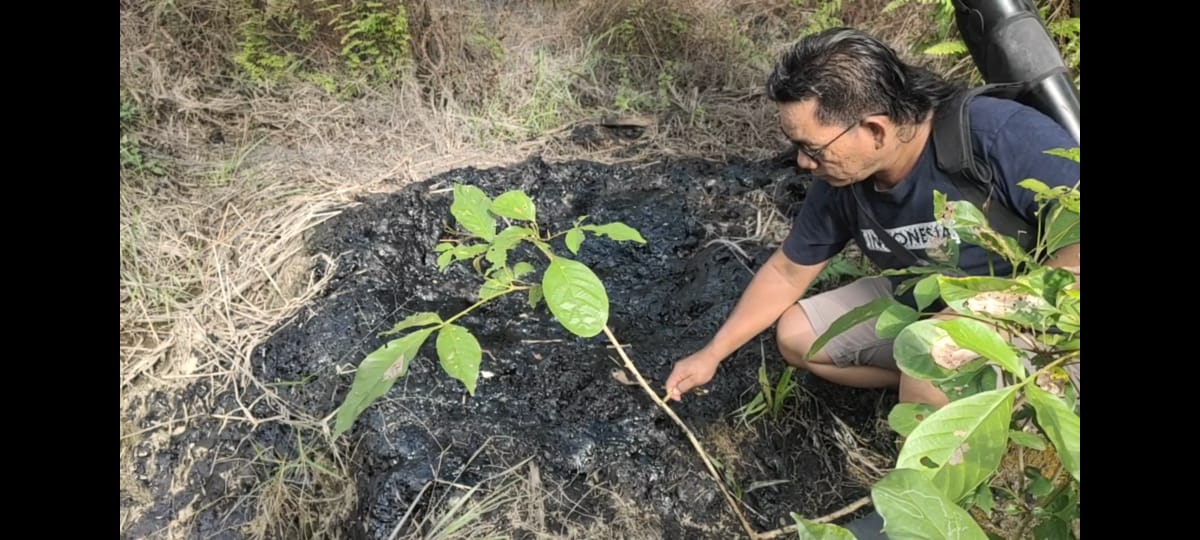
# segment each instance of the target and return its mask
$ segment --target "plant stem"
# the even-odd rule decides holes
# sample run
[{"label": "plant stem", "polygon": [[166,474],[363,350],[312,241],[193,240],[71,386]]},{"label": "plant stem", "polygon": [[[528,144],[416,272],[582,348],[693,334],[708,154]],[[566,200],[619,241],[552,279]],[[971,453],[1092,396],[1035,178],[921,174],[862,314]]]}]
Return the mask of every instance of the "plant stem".
[{"label": "plant stem", "polygon": [[1061,357],[1040,369],[1020,383],[1020,385],[1024,385],[1036,380],[1038,376],[1063,363],[1067,360],[1074,357],[1079,356],[1079,351],[1077,350]]},{"label": "plant stem", "polygon": [[443,322],[439,326],[439,328],[445,327],[468,313],[490,301],[510,293],[526,289],[523,287],[510,287],[509,290],[484,298]]},{"label": "plant stem", "polygon": [[642,389],[650,396],[654,403],[664,410],[670,418],[682,428],[710,472],[729,505],[752,540],[759,538],[756,532],[743,515],[732,496],[730,495],[707,454],[691,430],[655,392],[645,380],[624,350],[607,324],[604,328],[604,332],[623,360],[625,368],[632,372]]},{"label": "plant stem", "polygon": [[1059,473],[1065,477],[1062,483],[1061,483],[1043,500],[1048,504],[1052,502],[1066,490],[1071,484],[1072,478],[1069,473],[1064,473],[1064,469],[1060,468]]},{"label": "plant stem", "polygon": [[[862,507],[870,504],[871,500],[870,496],[865,496],[853,502],[841,509],[810,521],[817,523],[829,523],[839,518],[854,512]],[[757,538],[761,540],[765,540],[778,537],[784,535],[794,533],[799,529],[799,525],[794,524],[782,528],[767,532],[758,535]]]}]

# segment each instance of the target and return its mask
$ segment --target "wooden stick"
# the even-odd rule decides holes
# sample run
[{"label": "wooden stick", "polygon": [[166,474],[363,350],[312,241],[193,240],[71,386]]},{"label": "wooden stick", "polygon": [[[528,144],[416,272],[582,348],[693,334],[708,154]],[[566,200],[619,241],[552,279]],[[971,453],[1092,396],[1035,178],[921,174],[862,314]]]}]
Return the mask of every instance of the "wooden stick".
[{"label": "wooden stick", "polygon": [[[871,498],[867,496],[853,502],[847,506],[841,509],[824,516],[817,518],[811,521],[818,523],[829,523],[839,518],[852,513],[865,506],[871,503]],[[798,530],[799,525],[793,525],[764,533],[757,536],[758,539],[769,539],[778,537],[784,535],[794,533]]]},{"label": "wooden stick", "polygon": [[707,454],[693,433],[687,426],[674,412],[652,389],[623,350],[610,328],[606,324],[604,332],[616,348],[624,363],[625,367],[631,371],[644,391],[650,395],[651,399],[671,417],[684,431],[717,483],[719,488],[749,536],[753,540],[760,537],[746,519],[738,507],[736,502],[729,493]]}]

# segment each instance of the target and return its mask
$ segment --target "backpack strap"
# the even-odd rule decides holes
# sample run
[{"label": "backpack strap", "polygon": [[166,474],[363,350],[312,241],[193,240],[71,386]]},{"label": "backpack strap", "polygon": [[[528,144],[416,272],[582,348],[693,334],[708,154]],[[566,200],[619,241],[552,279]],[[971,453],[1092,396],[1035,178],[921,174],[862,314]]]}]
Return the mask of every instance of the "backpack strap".
[{"label": "backpack strap", "polygon": [[[997,176],[989,162],[979,157],[973,146],[969,116],[967,109],[971,99],[979,95],[997,96],[1013,100],[1030,87],[1026,81],[1010,83],[993,83],[960,91],[941,105],[935,113],[933,134],[937,167],[947,173],[966,199],[980,209],[986,216],[990,225],[1000,233],[1014,238],[1027,252],[1035,246],[1036,234],[1029,223],[1006,205],[1004,199],[997,195],[994,181]],[[999,204],[992,204],[994,198],[1000,198]]]}]

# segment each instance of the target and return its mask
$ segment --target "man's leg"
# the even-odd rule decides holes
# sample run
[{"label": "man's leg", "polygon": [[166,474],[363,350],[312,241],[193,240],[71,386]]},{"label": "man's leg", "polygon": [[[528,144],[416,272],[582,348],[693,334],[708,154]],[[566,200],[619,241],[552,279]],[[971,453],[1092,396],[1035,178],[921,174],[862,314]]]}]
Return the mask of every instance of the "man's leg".
[{"label": "man's leg", "polygon": [[781,353],[788,364],[809,371],[822,378],[838,384],[860,388],[870,388],[895,387],[899,384],[901,375],[898,371],[867,365],[838,367],[825,348],[809,360],[805,360],[805,356],[819,336],[814,330],[806,312],[797,304],[788,308],[780,319],[777,328],[777,341]]},{"label": "man's leg", "polygon": [[912,378],[902,374],[897,367],[893,355],[893,341],[881,338],[875,333],[876,319],[865,321],[830,341],[811,359],[804,358],[818,337],[826,331],[834,321],[852,309],[891,293],[890,283],[884,278],[874,277],[859,280],[838,289],[805,299],[786,310],[777,325],[777,343],[784,358],[789,364],[808,371],[831,382],[858,388],[899,387],[900,402],[925,403],[940,407],[948,403],[948,398],[930,382]]},{"label": "man's leg", "polygon": [[874,331],[875,321],[868,321],[853,328],[830,341],[811,359],[804,359],[814,342],[839,317],[854,308],[891,293],[890,282],[880,277],[861,279],[840,288],[805,299],[787,309],[777,324],[777,343],[784,358],[789,364],[809,371],[822,378],[838,384],[861,388],[897,387],[900,375],[891,358],[892,342],[878,337]]},{"label": "man's leg", "polygon": [[934,385],[931,381],[913,378],[901,373],[901,378],[899,388],[899,401],[905,403],[922,403],[932,405],[939,408],[948,404],[949,400],[948,396]]}]

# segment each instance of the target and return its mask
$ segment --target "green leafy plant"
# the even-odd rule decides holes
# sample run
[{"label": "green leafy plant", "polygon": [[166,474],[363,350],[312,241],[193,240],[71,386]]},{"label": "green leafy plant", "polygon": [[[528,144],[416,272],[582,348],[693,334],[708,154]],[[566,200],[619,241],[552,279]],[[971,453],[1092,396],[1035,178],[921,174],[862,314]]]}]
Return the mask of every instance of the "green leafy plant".
[{"label": "green leafy plant", "polygon": [[411,34],[406,4],[397,0],[274,0],[266,3],[246,3],[237,8],[238,28],[238,50],[233,60],[251,81],[269,88],[289,80],[300,80],[319,86],[328,93],[348,97],[360,92],[365,86],[386,84],[397,80],[411,62]]},{"label": "green leafy plant", "polygon": [[392,81],[398,74],[397,68],[410,59],[411,39],[406,8],[402,3],[394,6],[388,6],[384,2],[369,0],[364,1],[352,0],[348,2],[331,2],[321,10],[332,12],[331,25],[340,35],[341,52],[352,74],[365,75],[379,81]]},{"label": "green leafy plant", "polygon": [[[535,203],[522,191],[510,190],[493,199],[476,186],[455,184],[450,212],[462,229],[455,238],[436,244],[438,268],[443,271],[456,262],[469,261],[483,282],[477,294],[479,301],[445,320],[436,312],[422,312],[410,315],[379,337],[409,332],[370,353],[360,364],[349,392],[337,410],[333,433],[334,439],[347,431],[366,408],[387,392],[399,377],[403,376],[430,336],[437,332],[436,351],[445,372],[462,383],[470,395],[474,395],[482,357],[481,346],[469,330],[454,322],[492,300],[523,290],[532,309],[544,302],[555,318],[567,331],[587,339],[603,332],[643,391],[683,430],[712,475],[733,512],[749,535],[755,534],[707,453],[689,428],[650,387],[607,324],[609,315],[609,299],[605,287],[588,265],[553,251],[550,242],[561,236],[566,249],[576,256],[589,234],[619,241],[647,242],[637,230],[621,222],[585,224],[589,216],[578,217],[570,228],[552,235],[539,230]],[[535,247],[548,261],[539,282],[533,278],[535,267],[530,261],[510,262],[510,252],[523,241]]]},{"label": "green leafy plant", "polygon": [[736,411],[740,419],[744,422],[749,423],[761,418],[765,415],[772,420],[778,419],[783,411],[787,401],[798,386],[794,378],[796,369],[791,366],[786,367],[773,385],[770,380],[764,360],[758,371],[758,381],[761,389],[750,402]]},{"label": "green leafy plant", "polygon": [[813,291],[822,291],[868,275],[873,268],[870,262],[860,254],[849,257],[845,251],[834,256],[814,280],[812,287]]},{"label": "green leafy plant", "polygon": [[[801,36],[807,35],[823,31],[829,29],[846,25],[840,16],[842,12],[842,0],[816,0],[816,9],[812,14],[807,24],[801,32]],[[793,4],[799,7],[803,7],[811,2],[807,0],[792,0]]]},{"label": "green leafy plant", "polygon": [[[1012,262],[1016,270],[1009,276],[966,276],[956,267],[958,243],[946,242],[930,250],[937,264],[883,273],[908,277],[897,292],[913,290],[920,312],[887,297],[847,313],[818,339],[809,355],[817,353],[830,339],[854,325],[878,316],[877,335],[895,339],[894,352],[900,371],[912,377],[933,382],[951,401],[941,408],[905,403],[895,406],[887,421],[905,439],[894,470],[873,486],[871,495],[891,537],[932,537],[987,538],[984,529],[996,508],[1005,508],[1022,532],[1053,533],[1053,538],[1070,537],[1071,524],[1077,518],[1080,474],[1080,420],[1077,390],[1066,368],[1080,362],[1080,297],[1075,270],[1043,265],[1048,255],[1079,241],[1079,186],[1050,188],[1034,178],[1019,183],[1034,193],[1040,212],[1036,246],[1027,253],[1011,238],[990,229],[982,213],[967,201],[948,201],[943,193],[935,193],[935,214],[945,229],[965,242],[981,246]],[[999,474],[1004,456],[1029,450],[1052,451],[1058,473],[1047,478],[1038,471],[1019,471],[1016,490]],[[1052,149],[1046,152],[1079,163],[1079,149]],[[946,311],[928,310],[938,299],[945,303]]]},{"label": "green leafy plant", "polygon": [[[444,319],[436,312],[414,313],[381,333],[380,337],[402,334],[368,355],[359,366],[351,390],[338,410],[334,431],[335,437],[345,432],[372,402],[387,392],[398,378],[406,374],[409,366],[427,340],[436,333],[436,353],[445,372],[462,383],[471,396],[475,393],[482,357],[481,346],[468,329],[455,323],[461,317],[502,296],[521,291],[526,293],[529,307],[535,308],[543,301],[560,324],[575,335],[592,338],[605,329],[609,314],[609,300],[605,287],[591,269],[583,263],[554,252],[549,241],[562,236],[567,250],[576,255],[588,235],[606,237],[615,241],[631,241],[644,244],[645,240],[637,230],[623,223],[585,224],[587,216],[577,219],[570,229],[553,235],[543,235],[537,223],[537,212],[534,202],[522,191],[508,191],[493,199],[478,187],[467,185],[454,185],[450,211],[464,231],[458,238],[439,243],[435,248],[439,270],[444,271],[455,262],[470,261],[483,281],[477,294],[478,301],[457,314]],[[535,246],[548,261],[539,283],[534,277],[536,267],[529,261],[510,262],[509,253],[522,242]]]}]

